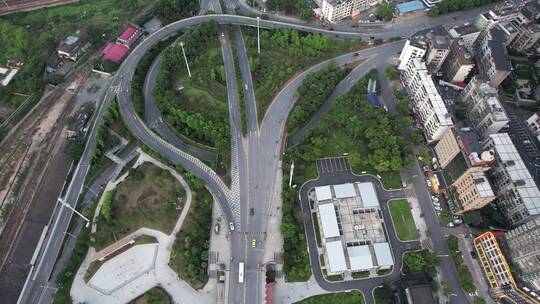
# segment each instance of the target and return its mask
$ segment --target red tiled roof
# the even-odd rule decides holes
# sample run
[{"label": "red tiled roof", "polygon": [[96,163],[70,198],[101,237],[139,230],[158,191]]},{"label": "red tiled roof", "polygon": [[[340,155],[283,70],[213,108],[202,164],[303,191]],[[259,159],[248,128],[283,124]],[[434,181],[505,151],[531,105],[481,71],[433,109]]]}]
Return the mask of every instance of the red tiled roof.
[{"label": "red tiled roof", "polygon": [[124,32],[119,36],[119,39],[125,40],[129,40],[130,38],[137,30],[136,28],[129,26],[131,27],[126,28]]},{"label": "red tiled roof", "polygon": [[265,299],[265,303],[268,304],[273,304],[273,291],[274,283],[267,283],[266,286],[265,295],[266,293]]},{"label": "red tiled roof", "polygon": [[120,63],[127,53],[129,48],[127,46],[120,44],[109,42],[106,46],[102,53],[103,59],[106,60],[110,61],[114,63]]}]

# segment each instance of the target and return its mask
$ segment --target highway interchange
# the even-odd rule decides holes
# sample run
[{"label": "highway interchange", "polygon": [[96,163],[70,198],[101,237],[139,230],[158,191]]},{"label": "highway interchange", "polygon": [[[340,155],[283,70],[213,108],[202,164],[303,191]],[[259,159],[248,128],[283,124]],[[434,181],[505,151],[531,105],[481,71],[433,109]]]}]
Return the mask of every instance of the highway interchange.
[{"label": "highway interchange", "polygon": [[[149,116],[147,111],[144,122],[135,112],[129,92],[134,71],[142,56],[156,43],[182,29],[212,20],[225,24],[256,26],[257,19],[248,17],[221,14],[191,17],[169,24],[146,38],[134,49],[117,71],[111,83],[111,87],[120,87],[120,90],[109,90],[99,107],[91,128],[85,150],[72,178],[63,201],[75,208],[82,189],[89,169],[92,152],[96,145],[97,128],[103,123],[103,116],[116,95],[122,116],[126,124],[136,137],[151,149],[173,162],[179,164],[203,180],[216,199],[227,219],[234,223],[236,229],[231,235],[231,253],[234,262],[230,266],[230,278],[227,292],[229,303],[262,303],[264,295],[264,273],[259,266],[264,252],[264,239],[257,235],[263,246],[251,251],[250,244],[253,236],[266,232],[267,214],[276,198],[276,176],[281,173],[279,162],[286,119],[295,101],[295,92],[305,78],[311,73],[324,67],[328,61],[319,64],[296,76],[278,94],[264,116],[260,127],[258,123],[254,92],[240,29],[236,26],[234,42],[225,31],[222,38],[217,32],[215,39],[220,39],[226,69],[231,137],[232,186],[228,188],[214,171],[193,155],[204,158],[169,137],[161,138],[163,127],[156,126],[162,121],[155,112]],[[50,303],[50,298],[43,296],[50,283],[50,277],[72,215],[67,209],[58,206],[53,216],[54,221],[44,245],[41,249],[36,266],[21,298],[21,303]],[[296,24],[269,20],[259,20],[262,28],[290,28],[342,38],[365,39],[371,36],[378,38],[405,37],[419,30],[418,24],[407,25],[378,33],[357,33],[333,31]],[[402,44],[398,42],[360,51],[357,57],[352,53],[335,58],[339,65],[362,59],[367,60],[354,71],[351,83],[360,78],[372,68],[396,54]],[[442,263],[443,274],[457,296],[449,298],[451,303],[464,303],[465,298],[459,286],[453,265],[449,261]],[[435,251],[443,255],[447,253],[435,215],[425,211],[429,226],[433,225],[432,235]],[[242,136],[238,89],[243,89],[248,123],[247,137]],[[477,12],[458,15],[458,21],[452,15],[426,21],[424,25],[453,22],[458,23],[470,20]],[[230,44],[235,42],[244,88],[237,88],[237,84],[233,56]],[[238,261],[246,261],[246,284],[238,284]],[[427,192],[416,175],[411,172],[415,185]],[[250,208],[255,208],[254,216],[248,216]],[[348,85],[341,89],[346,93]],[[152,81],[147,81],[147,85],[152,85]],[[158,133],[153,132],[151,128],[156,129]]]}]

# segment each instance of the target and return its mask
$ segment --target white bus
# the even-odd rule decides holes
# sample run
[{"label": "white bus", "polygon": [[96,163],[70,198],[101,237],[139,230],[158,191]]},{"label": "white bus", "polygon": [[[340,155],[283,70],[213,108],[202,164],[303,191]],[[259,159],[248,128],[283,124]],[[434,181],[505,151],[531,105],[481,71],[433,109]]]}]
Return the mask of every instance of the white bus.
[{"label": "white bus", "polygon": [[239,262],[239,283],[244,283],[244,262]]}]

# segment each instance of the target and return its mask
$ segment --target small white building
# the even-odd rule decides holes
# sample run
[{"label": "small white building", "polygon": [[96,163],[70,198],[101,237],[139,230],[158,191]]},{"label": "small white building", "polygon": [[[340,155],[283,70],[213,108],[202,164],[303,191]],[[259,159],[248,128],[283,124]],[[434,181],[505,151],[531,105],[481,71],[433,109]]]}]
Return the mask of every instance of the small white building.
[{"label": "small white building", "polygon": [[329,268],[329,273],[339,273],[347,270],[347,265],[343,248],[342,242],[338,240],[338,241],[325,242],[325,247],[328,260]]},{"label": "small white building", "polygon": [[427,48],[427,43],[424,41],[413,39],[414,40],[408,39],[405,44],[402,50],[399,58],[399,62],[398,69],[403,71],[406,70],[408,63],[414,58],[423,58],[426,52]]}]

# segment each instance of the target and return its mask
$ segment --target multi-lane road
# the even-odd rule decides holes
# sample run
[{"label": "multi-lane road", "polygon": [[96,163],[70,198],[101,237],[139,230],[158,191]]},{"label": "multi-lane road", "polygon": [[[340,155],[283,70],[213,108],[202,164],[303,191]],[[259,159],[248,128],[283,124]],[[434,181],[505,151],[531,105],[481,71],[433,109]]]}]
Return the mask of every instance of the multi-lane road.
[{"label": "multi-lane road", "polygon": [[[234,262],[230,268],[232,281],[228,291],[230,303],[260,303],[263,296],[263,274],[258,265],[265,250],[264,238],[257,237],[263,245],[254,249],[250,248],[251,238],[255,235],[265,235],[268,210],[276,199],[276,176],[280,174],[279,163],[283,133],[286,119],[295,101],[295,92],[307,75],[324,67],[327,61],[312,67],[289,82],[276,97],[264,116],[262,124],[258,126],[255,97],[243,48],[239,47],[243,43],[241,33],[236,31],[236,41],[245,100],[249,135],[245,138],[241,135],[240,105],[232,52],[230,46],[230,38],[227,33],[216,35],[222,42],[222,48],[227,77],[232,148],[231,166],[233,178],[231,187],[227,187],[215,172],[193,155],[198,155],[193,151],[186,151],[153,132],[135,112],[129,91],[135,68],[143,55],[158,42],[182,29],[212,20],[225,24],[256,26],[256,18],[221,14],[187,18],[168,25],[149,36],[134,49],[118,70],[110,86],[119,86],[118,99],[122,116],[126,124],[136,137],[152,149],[173,162],[181,165],[203,180],[218,201],[227,219],[237,227],[231,238],[231,251]],[[44,284],[47,283],[59,250],[72,213],[61,209],[55,215],[55,220],[32,275],[36,279],[30,280],[22,302],[39,303]],[[108,91],[98,111],[84,153],[72,179],[65,198],[68,204],[75,206],[89,169],[92,152],[95,147],[97,129],[102,123],[102,119],[116,92]],[[419,29],[418,25],[405,26],[379,33],[369,34],[334,31],[301,25],[269,20],[259,20],[262,28],[289,28],[341,38],[364,39],[370,36],[385,38],[410,35]],[[359,59],[388,58],[399,48],[397,43],[360,51],[358,57],[351,53],[336,58],[338,64],[349,63]],[[246,280],[251,286],[236,283],[238,261],[246,261]],[[366,70],[359,69],[359,76],[373,66],[368,61],[362,65]],[[462,22],[471,16],[463,15],[458,19]],[[256,211],[252,217],[248,215],[250,207]],[[452,272],[444,271],[446,275],[452,276]]]}]

